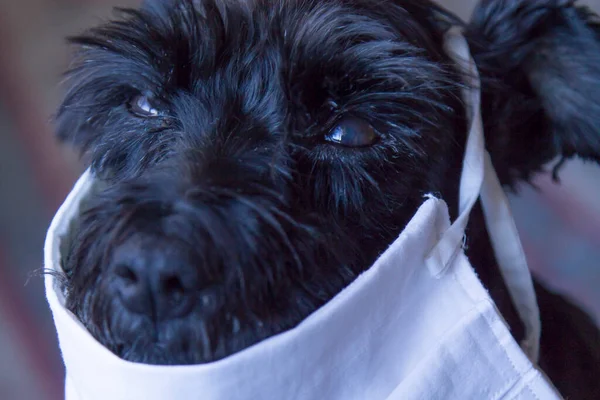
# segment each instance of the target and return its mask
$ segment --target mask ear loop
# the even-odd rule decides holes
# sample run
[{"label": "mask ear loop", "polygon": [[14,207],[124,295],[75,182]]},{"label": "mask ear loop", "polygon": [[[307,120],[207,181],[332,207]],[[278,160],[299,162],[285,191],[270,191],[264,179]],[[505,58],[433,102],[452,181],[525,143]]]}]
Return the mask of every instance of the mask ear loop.
[{"label": "mask ear loop", "polygon": [[469,215],[475,203],[480,196],[487,229],[500,271],[506,283],[510,295],[525,329],[525,337],[521,346],[532,362],[537,363],[539,358],[539,347],[541,332],[541,325],[538,305],[532,279],[528,265],[510,209],[509,203],[493,167],[490,156],[485,149],[480,106],[480,81],[477,69],[466,41],[458,28],[454,27],[447,32],[445,40],[445,48],[447,52],[465,72],[466,86],[463,90],[463,96],[470,125],[465,152],[459,192],[459,216],[449,229],[445,232],[426,258],[426,265],[434,277],[441,277],[448,268],[462,247]]},{"label": "mask ear loop", "polygon": [[485,176],[481,194],[481,201],[486,225],[499,269],[505,282],[513,303],[525,329],[525,337],[521,343],[522,349],[534,363],[538,363],[541,332],[540,313],[532,278],[519,236],[510,208],[509,202],[492,165],[490,156],[486,151],[485,156]]},{"label": "mask ear loop", "polygon": [[457,27],[453,27],[446,33],[444,46],[446,51],[455,61],[464,74],[466,81],[466,87],[461,90],[469,123],[469,127],[459,191],[459,216],[442,236],[438,242],[433,248],[426,259],[426,264],[433,276],[438,277],[442,276],[462,247],[465,233],[470,213],[479,197],[484,178],[484,154],[485,150],[482,121],[480,111],[480,85],[478,72],[474,62],[471,57],[468,45]]}]

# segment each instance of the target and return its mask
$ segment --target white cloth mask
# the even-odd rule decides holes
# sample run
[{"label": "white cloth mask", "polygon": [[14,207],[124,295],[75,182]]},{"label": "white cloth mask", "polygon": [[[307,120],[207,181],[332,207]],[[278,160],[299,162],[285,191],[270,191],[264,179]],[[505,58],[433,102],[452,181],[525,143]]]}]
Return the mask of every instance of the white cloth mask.
[{"label": "white cloth mask", "polygon": [[[294,328],[226,358],[209,364],[186,366],[157,366],[132,363],[118,358],[93,338],[75,316],[66,309],[63,295],[51,274],[46,277],[47,298],[53,313],[66,370],[66,399],[71,400],[247,399],[288,400],[471,399],[556,399],[561,397],[535,365],[538,356],[540,329],[539,314],[531,279],[506,199],[484,147],[480,110],[477,72],[463,37],[452,29],[446,36],[446,49],[464,70],[471,88],[463,90],[470,124],[461,180],[459,218],[451,225],[446,203],[429,195],[401,234],[377,262],[334,298]],[[491,298],[478,279],[462,249],[464,233],[470,211],[479,196],[482,200],[486,222],[497,259],[516,307],[525,326],[526,336],[521,348],[514,340]],[[91,187],[94,178],[87,171],[80,179],[53,220],[46,240],[45,263],[47,268],[60,271],[60,239],[78,212],[79,203]]]}]

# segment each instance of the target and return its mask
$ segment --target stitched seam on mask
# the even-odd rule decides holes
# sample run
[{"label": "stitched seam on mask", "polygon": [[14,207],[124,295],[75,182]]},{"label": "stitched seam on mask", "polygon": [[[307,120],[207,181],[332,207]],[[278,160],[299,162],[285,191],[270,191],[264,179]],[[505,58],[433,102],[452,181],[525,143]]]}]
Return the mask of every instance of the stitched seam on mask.
[{"label": "stitched seam on mask", "polygon": [[[391,320],[389,318],[392,314],[392,310],[391,312],[386,313],[385,318],[380,319],[383,321],[386,321],[386,323],[381,323],[374,328],[370,331],[369,338],[373,337],[376,333],[380,331],[390,321],[396,321],[401,317],[395,312],[396,317]],[[369,349],[364,346],[359,350],[354,352],[354,356],[345,361],[352,361],[356,359],[367,351]],[[460,319],[466,318],[466,314],[467,315],[478,310],[480,302],[474,302],[473,305],[465,315]],[[343,373],[351,368],[349,364],[348,366],[334,369],[339,373]],[[309,385],[310,390],[323,384],[323,381]],[[514,371],[516,371],[514,365],[510,359],[509,360]],[[393,391],[399,386],[395,386],[388,395],[393,393]],[[489,326],[489,323],[485,317],[484,319]],[[452,327],[449,331],[445,332],[445,334],[452,331]],[[460,285],[464,290],[464,286],[459,282]],[[489,299],[484,301],[489,304]],[[371,343],[371,340],[368,340],[367,343]],[[457,274],[453,274],[455,279]],[[426,356],[430,353],[428,353],[424,356]]]},{"label": "stitched seam on mask", "polygon": [[[505,395],[511,387],[519,381],[518,379],[513,379],[511,383],[505,385],[503,389],[500,389],[494,393],[492,397],[495,399],[501,399],[500,395]],[[453,278],[460,286],[473,302],[475,302],[475,300],[471,294],[467,289],[464,283],[455,270],[452,273]],[[502,345],[502,351],[504,355],[509,362],[512,368],[512,371],[518,376],[518,371],[512,359],[508,354],[506,348]],[[499,341],[499,337],[486,316],[482,315],[485,322],[490,329],[495,338]],[[491,300],[487,298],[488,304]],[[476,305],[478,307],[479,302],[477,302]]]},{"label": "stitched seam on mask", "polygon": [[[452,277],[460,286],[463,290],[469,297],[471,301],[475,303],[475,307],[478,308],[481,301],[476,301],[466,287],[460,276],[458,275],[455,269],[452,272]],[[491,397],[495,399],[499,399],[509,391],[520,379],[512,379],[510,384],[506,384],[503,388],[496,391]],[[514,373],[520,378],[519,373],[512,359],[508,354],[506,348],[502,345],[502,352],[510,364]],[[481,314],[485,322],[490,329],[495,338],[499,341],[501,341],[497,334],[492,325],[485,314]],[[491,300],[490,299],[486,299],[486,303],[490,304]],[[492,306],[494,306],[492,301]]]},{"label": "stitched seam on mask", "polygon": [[507,390],[507,393],[504,394],[503,398],[518,384],[523,381],[525,381],[521,390],[515,392],[509,399],[515,399],[520,394],[524,392],[525,390],[529,392],[535,400],[540,400],[539,396],[535,393],[531,387],[531,383],[538,377],[539,377],[539,373],[536,369],[532,367],[525,373],[523,377],[516,382],[512,387]]},{"label": "stitched seam on mask", "polygon": [[[372,342],[371,338],[385,326],[392,325],[387,322],[398,320],[401,316],[397,313],[393,313],[393,311],[391,311],[385,314],[384,318],[381,318],[382,321],[386,321],[377,325],[374,329],[370,330],[369,337],[368,335],[369,340],[365,340],[367,344]],[[339,374],[343,374],[350,369],[351,365],[351,361],[352,361],[358,358],[362,355],[368,350],[368,346],[363,346],[360,350],[353,352],[353,356],[346,360],[347,366],[333,369]],[[324,384],[324,380],[308,385],[309,391]],[[397,316],[392,319],[388,319],[393,314]],[[389,393],[391,394],[395,389],[395,388]]]},{"label": "stitched seam on mask", "polygon": [[[478,314],[478,307],[477,303],[474,303],[473,306],[460,317],[459,322],[454,324],[451,328],[443,332],[442,336],[444,339],[440,341],[440,348],[442,343],[446,343],[450,341],[450,339],[457,329],[457,325],[458,326],[465,320],[472,318],[474,314]],[[437,348],[427,352],[423,357],[410,371],[405,377],[405,379],[412,376],[416,373],[422,372],[423,367],[425,367],[431,363],[432,359],[431,355],[435,354]],[[402,386],[404,382],[400,382],[399,384],[395,386],[392,390],[387,396],[388,397],[395,393],[401,385]]]},{"label": "stitched seam on mask", "polygon": [[528,383],[526,387],[527,389],[536,400],[539,400],[539,397],[535,394],[531,388],[531,383]]}]

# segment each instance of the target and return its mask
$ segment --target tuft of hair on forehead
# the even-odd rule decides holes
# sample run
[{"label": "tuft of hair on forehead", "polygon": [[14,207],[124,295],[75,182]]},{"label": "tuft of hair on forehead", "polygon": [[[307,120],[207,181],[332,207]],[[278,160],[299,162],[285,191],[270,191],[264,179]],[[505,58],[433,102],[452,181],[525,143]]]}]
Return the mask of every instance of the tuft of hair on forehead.
[{"label": "tuft of hair on forehead", "polygon": [[[361,52],[379,54],[379,59],[387,55],[410,55],[427,52],[430,61],[439,62],[447,58],[440,51],[441,33],[431,21],[431,10],[424,11],[425,7],[416,7],[412,1],[403,2],[402,6],[394,2],[386,2],[386,7],[378,6],[367,0],[342,1],[258,0],[254,2],[213,0],[195,1],[178,0],[153,3],[140,10],[117,8],[115,19],[82,35],[71,38],[71,42],[81,48],[69,74],[76,74],[80,68],[90,68],[82,64],[91,51],[95,51],[94,58],[99,58],[98,51],[108,56],[120,55],[126,60],[153,67],[162,78],[174,79],[178,68],[202,67],[209,72],[236,57],[241,58],[249,52],[259,56],[262,49],[275,45],[294,61],[304,60],[307,55],[317,63],[334,57],[338,50],[359,45],[377,43],[379,47],[358,47]],[[117,67],[115,58],[105,60]],[[94,64],[101,65],[103,60],[99,59]]]}]

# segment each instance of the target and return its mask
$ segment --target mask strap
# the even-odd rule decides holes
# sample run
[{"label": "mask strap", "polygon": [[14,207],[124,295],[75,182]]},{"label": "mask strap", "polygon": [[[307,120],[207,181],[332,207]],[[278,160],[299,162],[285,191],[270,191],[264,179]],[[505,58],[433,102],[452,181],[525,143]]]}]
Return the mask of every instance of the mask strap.
[{"label": "mask strap", "polygon": [[490,155],[486,151],[485,156],[485,176],[481,193],[481,201],[486,225],[499,269],[505,282],[513,303],[525,329],[525,337],[521,344],[523,350],[533,362],[537,363],[539,358],[539,349],[541,333],[541,325],[540,314],[532,279],[528,265],[511,211],[508,199],[502,187],[493,167]]},{"label": "mask strap", "polygon": [[470,124],[463,162],[459,193],[459,215],[449,229],[445,231],[440,239],[430,252],[426,259],[426,263],[431,273],[437,277],[441,276],[452,262],[462,246],[470,212],[478,199],[484,179],[484,155],[485,151],[482,121],[480,111],[480,96],[478,71],[469,51],[468,45],[458,28],[451,28],[446,35],[444,47],[447,53],[453,58],[464,73],[466,81],[466,87],[462,89],[462,96],[464,100],[467,114],[467,120]]},{"label": "mask strap", "polygon": [[458,28],[453,28],[446,34],[445,47],[447,52],[465,72],[467,86],[462,90],[467,112],[467,119],[470,124],[465,153],[459,191],[459,216],[449,229],[445,232],[426,258],[426,265],[435,277],[439,277],[445,272],[461,249],[470,212],[480,196],[487,229],[500,271],[507,285],[511,299],[525,327],[525,337],[520,346],[533,362],[537,363],[539,355],[539,344],[541,333],[541,325],[538,306],[532,279],[512,215],[507,197],[503,190],[493,167],[490,157],[485,148],[480,106],[480,82],[478,72],[467,43]]}]

